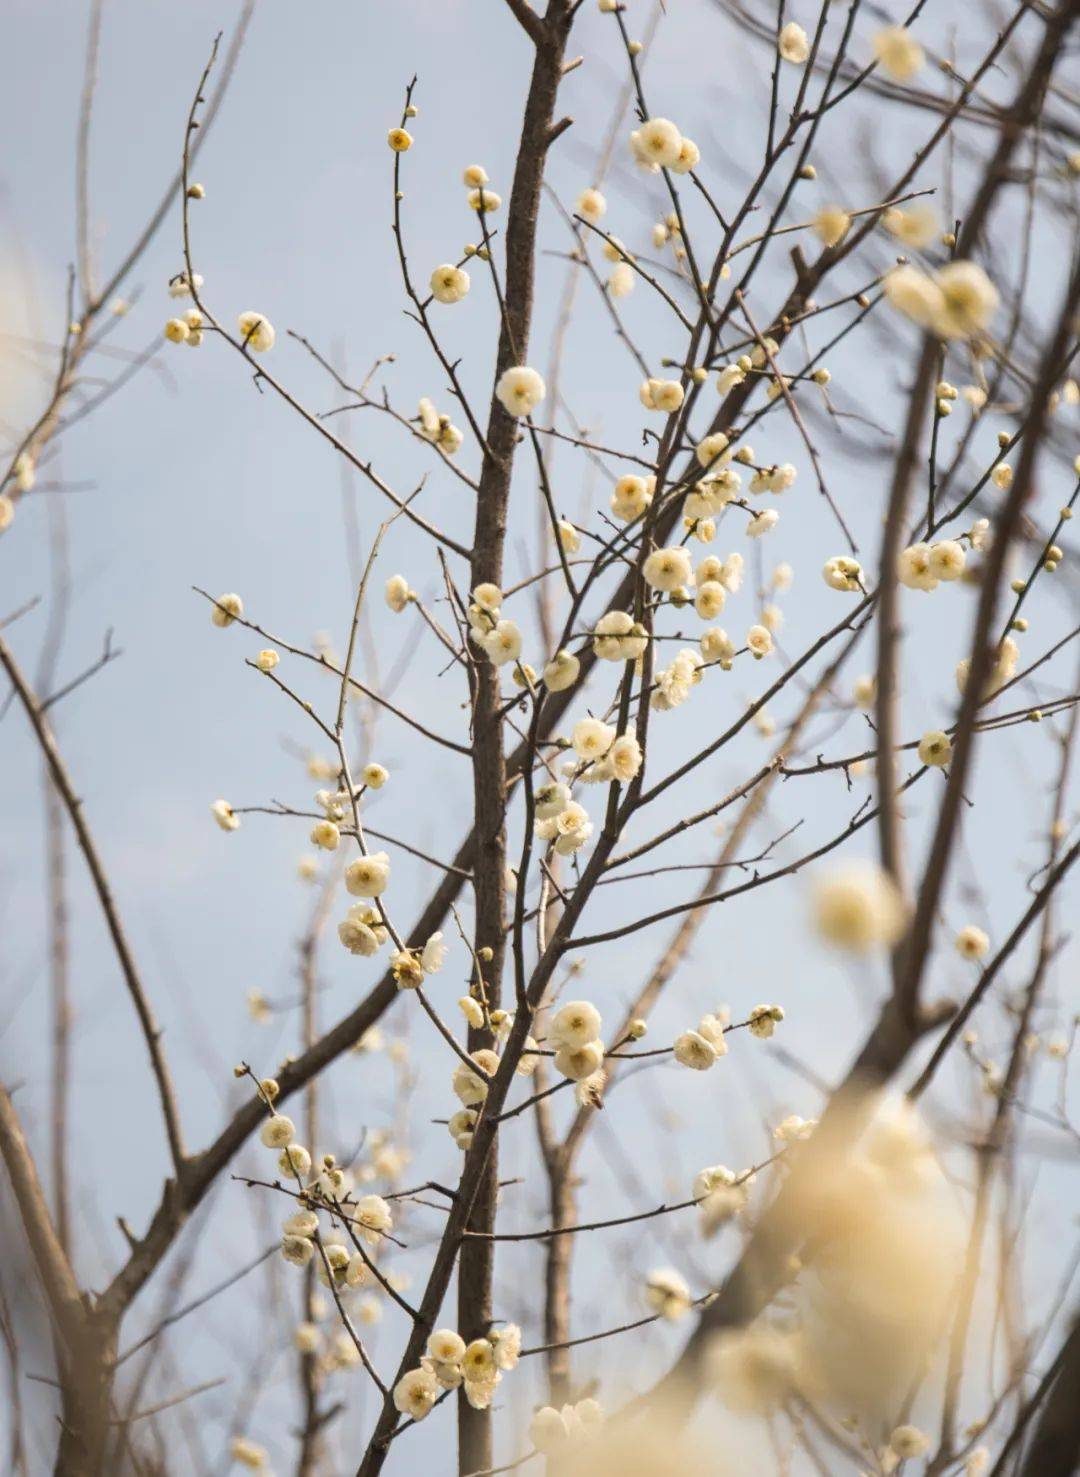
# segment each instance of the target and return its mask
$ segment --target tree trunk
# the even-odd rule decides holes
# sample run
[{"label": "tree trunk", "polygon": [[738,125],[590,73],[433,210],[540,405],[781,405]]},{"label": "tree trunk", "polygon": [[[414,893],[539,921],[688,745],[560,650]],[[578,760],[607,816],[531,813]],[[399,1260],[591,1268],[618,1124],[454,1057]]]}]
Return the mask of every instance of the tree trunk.
[{"label": "tree trunk", "polygon": [[82,1338],[70,1348],[60,1375],[62,1388],[61,1432],[53,1477],[102,1477],[105,1472],[112,1403],[113,1371],[117,1347],[116,1324],[89,1315]]},{"label": "tree trunk", "polygon": [[[568,0],[551,0],[536,51],[507,218],[504,316],[499,339],[494,381],[509,367],[526,363],[532,314],[537,225],[543,176],[570,18]],[[505,946],[506,835],[505,830],[506,765],[498,669],[482,658],[477,666],[473,699],[473,769],[477,846],[473,870],[476,911],[476,951],[490,951],[490,958],[480,960],[489,1009],[500,1004]],[[511,476],[520,427],[493,395],[486,435],[487,448],[478,491],[471,572],[472,588],[487,581],[501,587]],[[458,1268],[458,1329],[467,1342],[486,1334],[492,1318],[493,1241],[469,1238],[462,1243]],[[458,1396],[459,1473],[487,1470],[493,1463],[490,1411],[473,1410],[461,1389]],[[491,1145],[468,1225],[470,1230],[491,1231],[495,1224],[498,1177],[497,1138]],[[495,1044],[487,1028],[469,1031],[469,1052]]]}]

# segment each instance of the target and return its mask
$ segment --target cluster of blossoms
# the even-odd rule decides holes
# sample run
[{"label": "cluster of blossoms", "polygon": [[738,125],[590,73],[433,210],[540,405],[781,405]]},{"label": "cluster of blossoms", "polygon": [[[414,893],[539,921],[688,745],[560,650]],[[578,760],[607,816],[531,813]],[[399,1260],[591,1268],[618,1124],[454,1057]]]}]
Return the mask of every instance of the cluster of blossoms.
[{"label": "cluster of blossoms", "polygon": [[639,166],[650,173],[657,173],[662,169],[669,169],[676,173],[686,174],[693,170],[700,161],[700,151],[691,139],[682,135],[676,125],[667,119],[656,118],[645,121],[640,128],[631,132],[629,140],[632,157]]},{"label": "cluster of blossoms", "polygon": [[501,616],[502,593],[494,583],[482,583],[473,590],[469,609],[470,635],[475,645],[482,649],[494,666],[499,666],[518,661],[522,646],[522,634],[516,623]]},{"label": "cluster of blossoms", "polygon": [[395,951],[391,958],[391,971],[398,989],[418,988],[425,978],[440,971],[446,959],[446,947],[440,930],[430,936],[419,952],[406,948]]},{"label": "cluster of blossoms", "polygon": [[[633,289],[635,282],[635,275],[632,263],[634,259],[617,237],[604,235],[603,256],[614,265],[608,277],[607,290],[613,298],[627,297]],[[588,187],[581,192],[575,204],[575,215],[596,228],[607,211],[606,197],[596,187]]]},{"label": "cluster of blossoms", "polygon": [[668,667],[658,670],[655,675],[655,686],[650,696],[650,707],[657,711],[668,711],[680,705],[689,697],[692,687],[701,681],[701,671],[705,664],[705,656],[691,648],[684,648],[678,652]]},{"label": "cluster of blossoms", "polygon": [[559,1409],[549,1406],[541,1407],[534,1415],[529,1427],[529,1437],[538,1452],[551,1457],[559,1457],[575,1451],[597,1433],[604,1426],[605,1414],[599,1403],[594,1398],[586,1398],[574,1404],[566,1404]]},{"label": "cluster of blossoms", "polygon": [[608,783],[613,781],[625,784],[634,779],[640,770],[643,756],[637,737],[628,731],[618,735],[616,728],[590,716],[579,721],[573,730],[571,744],[579,762],[568,762],[567,773],[576,779],[591,783]]},{"label": "cluster of blossoms", "polygon": [[[25,495],[32,490],[36,481],[36,468],[34,458],[30,451],[21,451],[15,459],[11,471],[11,480],[18,493]],[[4,532],[13,522],[15,511],[15,501],[8,493],[0,493],[0,533]]]},{"label": "cluster of blossoms", "polygon": [[827,561],[823,570],[823,577],[830,588],[849,593],[865,593],[863,582],[863,573],[861,564],[853,558],[846,556],[834,556]]},{"label": "cluster of blossoms", "polygon": [[694,1178],[692,1189],[692,1197],[699,1205],[703,1235],[710,1236],[734,1219],[745,1207],[747,1198],[747,1187],[753,1177],[747,1176],[739,1177],[725,1165],[714,1165],[701,1170]]},{"label": "cluster of blossoms", "polygon": [[337,1288],[367,1286],[372,1278],[369,1258],[358,1250],[351,1255],[338,1232],[320,1233],[319,1207],[331,1206],[335,1215],[347,1217],[354,1236],[375,1247],[392,1229],[393,1221],[389,1203],[378,1194],[352,1199],[350,1174],[338,1166],[333,1155],[323,1156],[314,1172],[311,1151],[296,1141],[296,1128],[290,1117],[272,1110],[280,1088],[274,1079],[263,1079],[259,1084],[259,1097],[271,1110],[260,1132],[261,1143],[277,1153],[278,1172],[301,1185],[300,1208],[283,1222],[281,1252],[287,1262],[304,1268],[315,1258],[317,1241],[323,1254],[316,1261],[317,1274],[325,1286]]},{"label": "cluster of blossoms", "polygon": [[624,610],[611,610],[598,620],[593,631],[593,653],[600,659],[615,662],[640,660],[648,643],[648,635],[645,627]]},{"label": "cluster of blossoms", "polygon": [[683,387],[678,381],[650,377],[642,382],[639,391],[639,399],[644,408],[667,415],[677,412],[682,406],[685,394]]},{"label": "cluster of blossoms", "polygon": [[448,455],[453,455],[460,449],[464,438],[460,429],[452,424],[449,416],[437,411],[432,401],[426,397],[422,397],[418,403],[418,427],[421,437],[436,446]]},{"label": "cluster of blossoms", "polygon": [[725,1032],[728,1028],[727,1011],[723,1009],[720,1013],[703,1015],[696,1028],[681,1033],[674,1042],[673,1053],[677,1062],[694,1070],[704,1071],[712,1067],[719,1058],[727,1054]]},{"label": "cluster of blossoms", "polygon": [[483,166],[475,164],[467,166],[463,172],[462,181],[467,191],[467,202],[470,209],[480,214],[494,213],[502,206],[502,197],[489,187],[489,177]]},{"label": "cluster of blossoms", "polygon": [[906,547],[897,558],[897,578],[906,588],[927,592],[934,591],[940,582],[951,582],[961,579],[965,572],[966,554],[963,544],[958,540],[944,540],[930,544],[923,542]]},{"label": "cluster of blossoms", "polygon": [[555,1050],[554,1068],[565,1077],[577,1083],[588,1083],[598,1094],[604,1085],[602,1068],[605,1052],[600,1036],[602,1018],[595,1006],[586,1001],[574,1001],[563,1006],[550,1022],[546,1043]]},{"label": "cluster of blossoms", "polygon": [[432,1333],[427,1340],[426,1352],[417,1368],[406,1372],[394,1387],[393,1398],[396,1410],[416,1421],[423,1420],[444,1391],[462,1388],[471,1407],[480,1410],[489,1409],[503,1374],[516,1368],[521,1350],[521,1329],[513,1323],[490,1327],[487,1336],[468,1343],[453,1329],[443,1329]]},{"label": "cluster of blossoms", "polygon": [[817,1120],[807,1120],[796,1114],[785,1116],[773,1129],[773,1137],[779,1142],[787,1144],[803,1141],[810,1137],[817,1125]]},{"label": "cluster of blossoms", "polygon": [[885,278],[884,288],[886,296],[891,305],[920,326],[945,339],[972,339],[987,328],[998,306],[999,294],[981,267],[970,261],[954,261],[929,274],[909,264],[898,267]]},{"label": "cluster of blossoms", "polygon": [[584,807],[579,803],[572,800],[569,785],[554,782],[543,786],[536,792],[534,832],[539,839],[551,843],[557,855],[569,855],[581,849],[592,836],[593,826]]},{"label": "cluster of blossoms", "polygon": [[[321,789],[315,793],[314,801],[323,813],[323,819],[315,823],[309,835],[310,842],[322,850],[336,851],[340,843],[341,833],[339,823],[346,817],[351,805],[349,790],[337,790]],[[361,771],[362,788],[357,791],[357,799],[367,787],[374,790],[381,789],[389,778],[389,772],[378,762],[368,762]],[[337,773],[331,768],[328,778]],[[268,653],[275,658],[277,653]]]},{"label": "cluster of blossoms", "polygon": [[[448,1130],[459,1150],[466,1151],[471,1147],[481,1108],[487,1096],[489,1082],[499,1068],[500,1058],[491,1048],[481,1048],[471,1054],[471,1061],[477,1070],[463,1062],[456,1067],[451,1080],[452,1090],[463,1106],[448,1120]],[[459,1003],[470,1024],[478,1027],[488,1022],[500,1038],[508,1035],[515,1021],[512,1013],[496,1010],[486,1017],[478,1001],[466,995]],[[539,1063],[539,1045],[532,1036],[527,1036],[515,1073],[526,1077],[534,1073]]]},{"label": "cluster of blossoms", "polygon": [[[1014,678],[1019,657],[1019,647],[1012,637],[1006,635],[996,650],[993,665],[987,678],[983,696],[987,699]],[[965,691],[970,665],[970,658],[962,658],[957,665],[955,674],[957,686],[961,693]]]}]

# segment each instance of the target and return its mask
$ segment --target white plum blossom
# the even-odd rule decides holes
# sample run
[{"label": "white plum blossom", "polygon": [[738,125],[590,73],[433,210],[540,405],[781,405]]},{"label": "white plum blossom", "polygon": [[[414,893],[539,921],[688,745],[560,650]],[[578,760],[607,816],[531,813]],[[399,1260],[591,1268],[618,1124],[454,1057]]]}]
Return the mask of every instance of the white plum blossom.
[{"label": "white plum blossom", "polygon": [[530,414],[546,396],[545,382],[536,370],[526,366],[510,367],[503,372],[496,386],[495,395],[508,414],[515,417],[522,417]]}]

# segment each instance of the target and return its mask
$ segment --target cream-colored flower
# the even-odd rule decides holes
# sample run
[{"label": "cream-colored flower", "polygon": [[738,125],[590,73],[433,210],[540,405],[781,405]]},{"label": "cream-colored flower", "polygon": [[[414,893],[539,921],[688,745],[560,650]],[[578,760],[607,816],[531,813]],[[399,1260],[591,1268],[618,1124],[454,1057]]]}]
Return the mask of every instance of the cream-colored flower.
[{"label": "cream-colored flower", "polygon": [[452,264],[444,264],[437,267],[431,274],[430,287],[432,295],[437,302],[444,304],[455,304],[463,300],[470,290],[470,278],[467,272]]},{"label": "cream-colored flower", "polygon": [[482,646],[492,664],[498,667],[517,660],[520,655],[522,647],[522,634],[516,623],[508,619],[499,619],[491,630],[483,636]]},{"label": "cream-colored flower", "polygon": [[884,292],[889,303],[900,312],[924,328],[929,328],[944,310],[944,296],[940,287],[932,277],[910,265],[902,265],[890,272],[884,280]]},{"label": "cream-colored flower", "polygon": [[222,830],[229,832],[237,830],[240,825],[240,817],[236,815],[231,806],[223,798],[215,801],[211,807],[211,811],[217,824]]},{"label": "cream-colored flower", "polygon": [[758,1323],[746,1329],[725,1331],[712,1342],[709,1351],[708,1367],[718,1393],[728,1407],[741,1414],[765,1414],[788,1399],[798,1385],[799,1362],[794,1338],[762,1323]]},{"label": "cream-colored flower", "polygon": [[633,131],[630,136],[631,150],[636,161],[649,168],[670,167],[678,163],[682,144],[682,137],[677,127],[668,119],[657,118],[645,121],[639,129]]},{"label": "cream-colored flower", "polygon": [[422,968],[425,974],[431,974],[440,971],[445,962],[447,951],[442,932],[438,931],[429,936],[421,952],[420,960]]},{"label": "cream-colored flower", "polygon": [[710,580],[699,585],[695,597],[695,611],[703,620],[712,620],[723,610],[726,599],[726,593],[722,584],[715,580]]},{"label": "cream-colored flower", "polygon": [[649,638],[643,627],[632,619],[627,611],[614,610],[606,613],[595,625],[593,646],[595,654],[602,659],[614,661],[635,660],[643,654]]},{"label": "cream-colored flower", "polygon": [[283,1259],[292,1265],[303,1267],[308,1265],[312,1260],[314,1252],[314,1243],[308,1238],[300,1235],[284,1234],[281,1240],[280,1248]]},{"label": "cream-colored flower", "polygon": [[697,1031],[689,1030],[677,1037],[673,1046],[674,1057],[680,1064],[698,1071],[708,1070],[715,1064],[718,1054],[714,1045]]},{"label": "cream-colored flower", "polygon": [[353,1224],[361,1228],[361,1236],[370,1244],[375,1244],[386,1234],[392,1230],[392,1215],[388,1202],[378,1195],[369,1195],[360,1198],[352,1209]]},{"label": "cream-colored flower", "polygon": [[501,1371],[508,1372],[516,1368],[521,1353],[522,1335],[520,1327],[514,1323],[507,1323],[499,1327],[494,1327],[489,1331],[488,1340],[493,1349],[495,1366]]},{"label": "cream-colored flower", "polygon": [[516,366],[505,370],[498,380],[495,391],[496,396],[507,413],[515,418],[529,415],[545,397],[546,389],[543,379],[536,370],[526,366]]},{"label": "cream-colored flower", "polygon": [[613,267],[608,277],[607,288],[611,298],[619,299],[629,296],[634,289],[636,280],[634,269],[626,261],[621,261]]},{"label": "cream-colored flower", "polygon": [[401,613],[407,606],[413,598],[407,579],[402,574],[394,574],[386,582],[384,592],[385,603],[394,613]]},{"label": "cream-colored flower", "polygon": [[310,1152],[302,1144],[290,1143],[281,1151],[278,1161],[279,1170],[283,1174],[302,1179],[307,1176],[310,1171],[312,1162]]},{"label": "cream-colored flower", "polygon": [[883,213],[882,221],[887,231],[904,244],[916,249],[922,249],[931,243],[938,233],[938,223],[936,214],[932,206],[925,203],[918,202],[906,208],[893,207]]},{"label": "cream-colored flower", "polygon": [[640,745],[635,735],[628,732],[616,738],[609,751],[608,758],[615,778],[622,784],[626,784],[633,780],[640,770],[643,758]]},{"label": "cream-colored flower", "polygon": [[345,870],[344,878],[347,891],[353,896],[363,898],[375,898],[381,896],[388,886],[390,871],[390,861],[385,851],[357,858]]},{"label": "cream-colored flower", "polygon": [[780,56],[784,61],[797,65],[802,65],[808,60],[810,52],[808,37],[803,27],[793,22],[789,22],[780,30],[777,47]]},{"label": "cream-colored flower", "polygon": [[862,590],[862,568],[858,561],[847,556],[834,556],[827,561],[823,570],[823,576],[829,587],[843,592],[858,593]]},{"label": "cream-colored flower", "polygon": [[810,1137],[817,1125],[817,1120],[807,1120],[798,1115],[792,1114],[784,1118],[773,1130],[773,1137],[779,1141],[785,1143],[801,1142]]},{"label": "cream-colored flower", "polygon": [[554,1069],[572,1081],[581,1082],[591,1078],[601,1068],[604,1057],[604,1049],[600,1040],[591,1040],[580,1046],[560,1045],[554,1057]]},{"label": "cream-colored flower", "polygon": [[[455,1070],[451,1083],[454,1093],[466,1108],[474,1107],[483,1102],[487,1095],[488,1085],[480,1075],[462,1063]],[[490,1079],[498,1069],[499,1059],[495,1052],[487,1048],[483,1048],[471,1054],[472,1060]]]},{"label": "cream-colored flower", "polygon": [[867,861],[853,861],[818,875],[813,888],[814,917],[818,932],[830,943],[853,952],[864,953],[879,945],[888,947],[896,943],[904,929],[906,916],[902,899],[893,881],[882,869]]},{"label": "cream-colored flower", "polygon": [[426,1347],[428,1355],[438,1363],[447,1364],[459,1364],[466,1351],[466,1343],[456,1331],[448,1329],[434,1331],[428,1338]]},{"label": "cream-colored flower", "polygon": [[441,1388],[435,1375],[429,1370],[422,1367],[407,1372],[393,1388],[393,1403],[399,1413],[417,1421],[423,1420],[433,1407],[441,1392]]},{"label": "cream-colored flower", "polygon": [[543,681],[550,691],[557,692],[571,687],[577,680],[580,670],[580,660],[567,650],[561,649],[550,662],[545,665],[542,671]]},{"label": "cream-colored flower", "polygon": [[755,659],[761,659],[769,655],[775,649],[771,634],[764,625],[753,625],[748,632],[746,640],[748,648]]},{"label": "cream-colored flower", "polygon": [[607,208],[607,202],[603,194],[597,189],[590,187],[582,191],[576,202],[576,213],[592,224],[596,224],[605,215]]},{"label": "cream-colored flower", "polygon": [[573,749],[580,759],[588,761],[598,760],[604,756],[612,746],[616,736],[615,729],[595,718],[585,718],[576,723],[571,740]]},{"label": "cream-colored flower", "polygon": [[250,1470],[266,1471],[268,1467],[269,1457],[266,1449],[242,1436],[237,1436],[230,1442],[230,1453],[233,1459]]},{"label": "cream-colored flower", "polygon": [[679,174],[688,174],[699,164],[701,156],[698,146],[688,137],[682,136],[678,157],[671,166],[672,171]]},{"label": "cream-colored flower", "polygon": [[285,1115],[275,1114],[265,1121],[260,1131],[261,1142],[267,1147],[277,1149],[283,1149],[295,1139],[295,1126],[292,1120]]},{"label": "cream-colored flower", "polygon": [[594,1005],[587,1001],[573,1001],[563,1006],[552,1019],[548,1032],[548,1043],[555,1047],[579,1048],[597,1039],[600,1034],[602,1023],[601,1015]]},{"label": "cream-colored flower", "polygon": [[380,947],[380,935],[367,919],[369,910],[357,907],[352,909],[346,917],[338,926],[339,940],[350,953],[364,957],[373,957]]},{"label": "cream-colored flower", "polygon": [[249,310],[240,314],[237,321],[239,334],[245,347],[260,353],[268,351],[273,347],[276,336],[273,326],[264,316],[257,312]]},{"label": "cream-colored flower", "polygon": [[645,581],[654,589],[669,593],[693,583],[693,571],[690,556],[686,549],[679,546],[654,550],[646,559],[642,571]]},{"label": "cream-colored flower", "polygon": [[966,557],[963,545],[957,540],[944,540],[931,544],[928,561],[930,574],[936,579],[945,582],[955,581],[961,578],[965,569]]},{"label": "cream-colored flower", "polygon": [[219,596],[212,606],[210,616],[212,624],[220,628],[226,628],[243,615],[243,602],[240,596],[234,593],[227,593]]},{"label": "cream-colored flower", "polygon": [[848,232],[851,222],[851,216],[838,205],[827,205],[816,213],[813,223],[814,229],[821,240],[828,248],[838,244]]},{"label": "cream-colored flower", "polygon": [[914,1425],[902,1425],[894,1429],[889,1440],[889,1445],[893,1453],[901,1459],[916,1458],[923,1455],[929,1450],[930,1441],[927,1435]]},{"label": "cream-colored flower", "polygon": [[924,64],[925,56],[923,49],[907,29],[901,26],[888,26],[877,32],[873,39],[874,54],[878,63],[889,76],[898,82],[906,82],[916,75]]},{"label": "cream-colored flower", "polygon": [[468,205],[474,211],[486,213],[491,213],[498,210],[502,203],[502,197],[496,192],[484,186],[471,190],[467,198]]},{"label": "cream-colored flower", "polygon": [[312,844],[329,851],[333,851],[337,849],[340,843],[340,830],[336,823],[328,819],[317,822],[311,830],[310,837]]},{"label": "cream-colored flower", "polygon": [[985,956],[989,948],[989,938],[983,930],[974,925],[968,924],[957,933],[954,942],[958,953],[964,958],[970,960],[978,960]]},{"label": "cream-colored flower", "polygon": [[644,1293],[646,1302],[651,1309],[665,1319],[672,1321],[679,1319],[689,1310],[691,1303],[690,1291],[685,1279],[675,1269],[662,1267],[651,1270],[646,1279]]},{"label": "cream-colored flower", "polygon": [[650,378],[642,382],[639,391],[640,402],[645,408],[665,414],[671,414],[679,410],[684,402],[684,388],[678,381]]},{"label": "cream-colored flower", "polygon": [[753,1007],[748,1018],[749,1024],[748,1029],[753,1036],[763,1039],[769,1039],[774,1034],[777,1024],[784,1020],[784,1012],[781,1006],[763,1004]]},{"label": "cream-colored flower", "polygon": [[749,521],[745,530],[747,537],[754,538],[760,537],[769,532],[775,527],[779,520],[779,511],[772,509],[764,509]]},{"label": "cream-colored flower", "polygon": [[918,757],[923,764],[934,767],[945,767],[950,763],[952,756],[952,744],[948,735],[942,731],[928,731],[920,740],[918,746]]},{"label": "cream-colored flower", "polygon": [[937,274],[937,281],[944,297],[944,308],[935,321],[935,329],[945,338],[969,338],[987,327],[998,306],[999,294],[981,267],[974,262],[961,260],[946,264]]},{"label": "cream-colored flower", "polygon": [[897,560],[897,575],[900,583],[909,588],[929,592],[934,590],[939,582],[931,567],[931,546],[926,543],[917,543],[903,550]]},{"label": "cream-colored flower", "polygon": [[655,482],[654,478],[647,478],[632,474],[628,474],[618,479],[613,490],[610,503],[611,510],[615,517],[626,522],[632,521],[641,515],[651,503]]}]

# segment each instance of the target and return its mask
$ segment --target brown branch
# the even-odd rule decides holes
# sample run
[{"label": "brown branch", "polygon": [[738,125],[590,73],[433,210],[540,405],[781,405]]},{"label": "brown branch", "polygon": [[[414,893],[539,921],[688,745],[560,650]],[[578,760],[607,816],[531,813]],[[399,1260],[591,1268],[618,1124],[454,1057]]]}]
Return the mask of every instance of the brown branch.
[{"label": "brown branch", "polygon": [[0,658],[31,724],[55,785],[74,828],[88,867],[127,988],[137,1015],[156,1082],[174,1170],[179,1174],[183,1168],[185,1157],[175,1094],[157,1026],[117,908],[105,870],[85,817],[82,805],[37,698],[29,686],[6,642],[0,636]]}]

